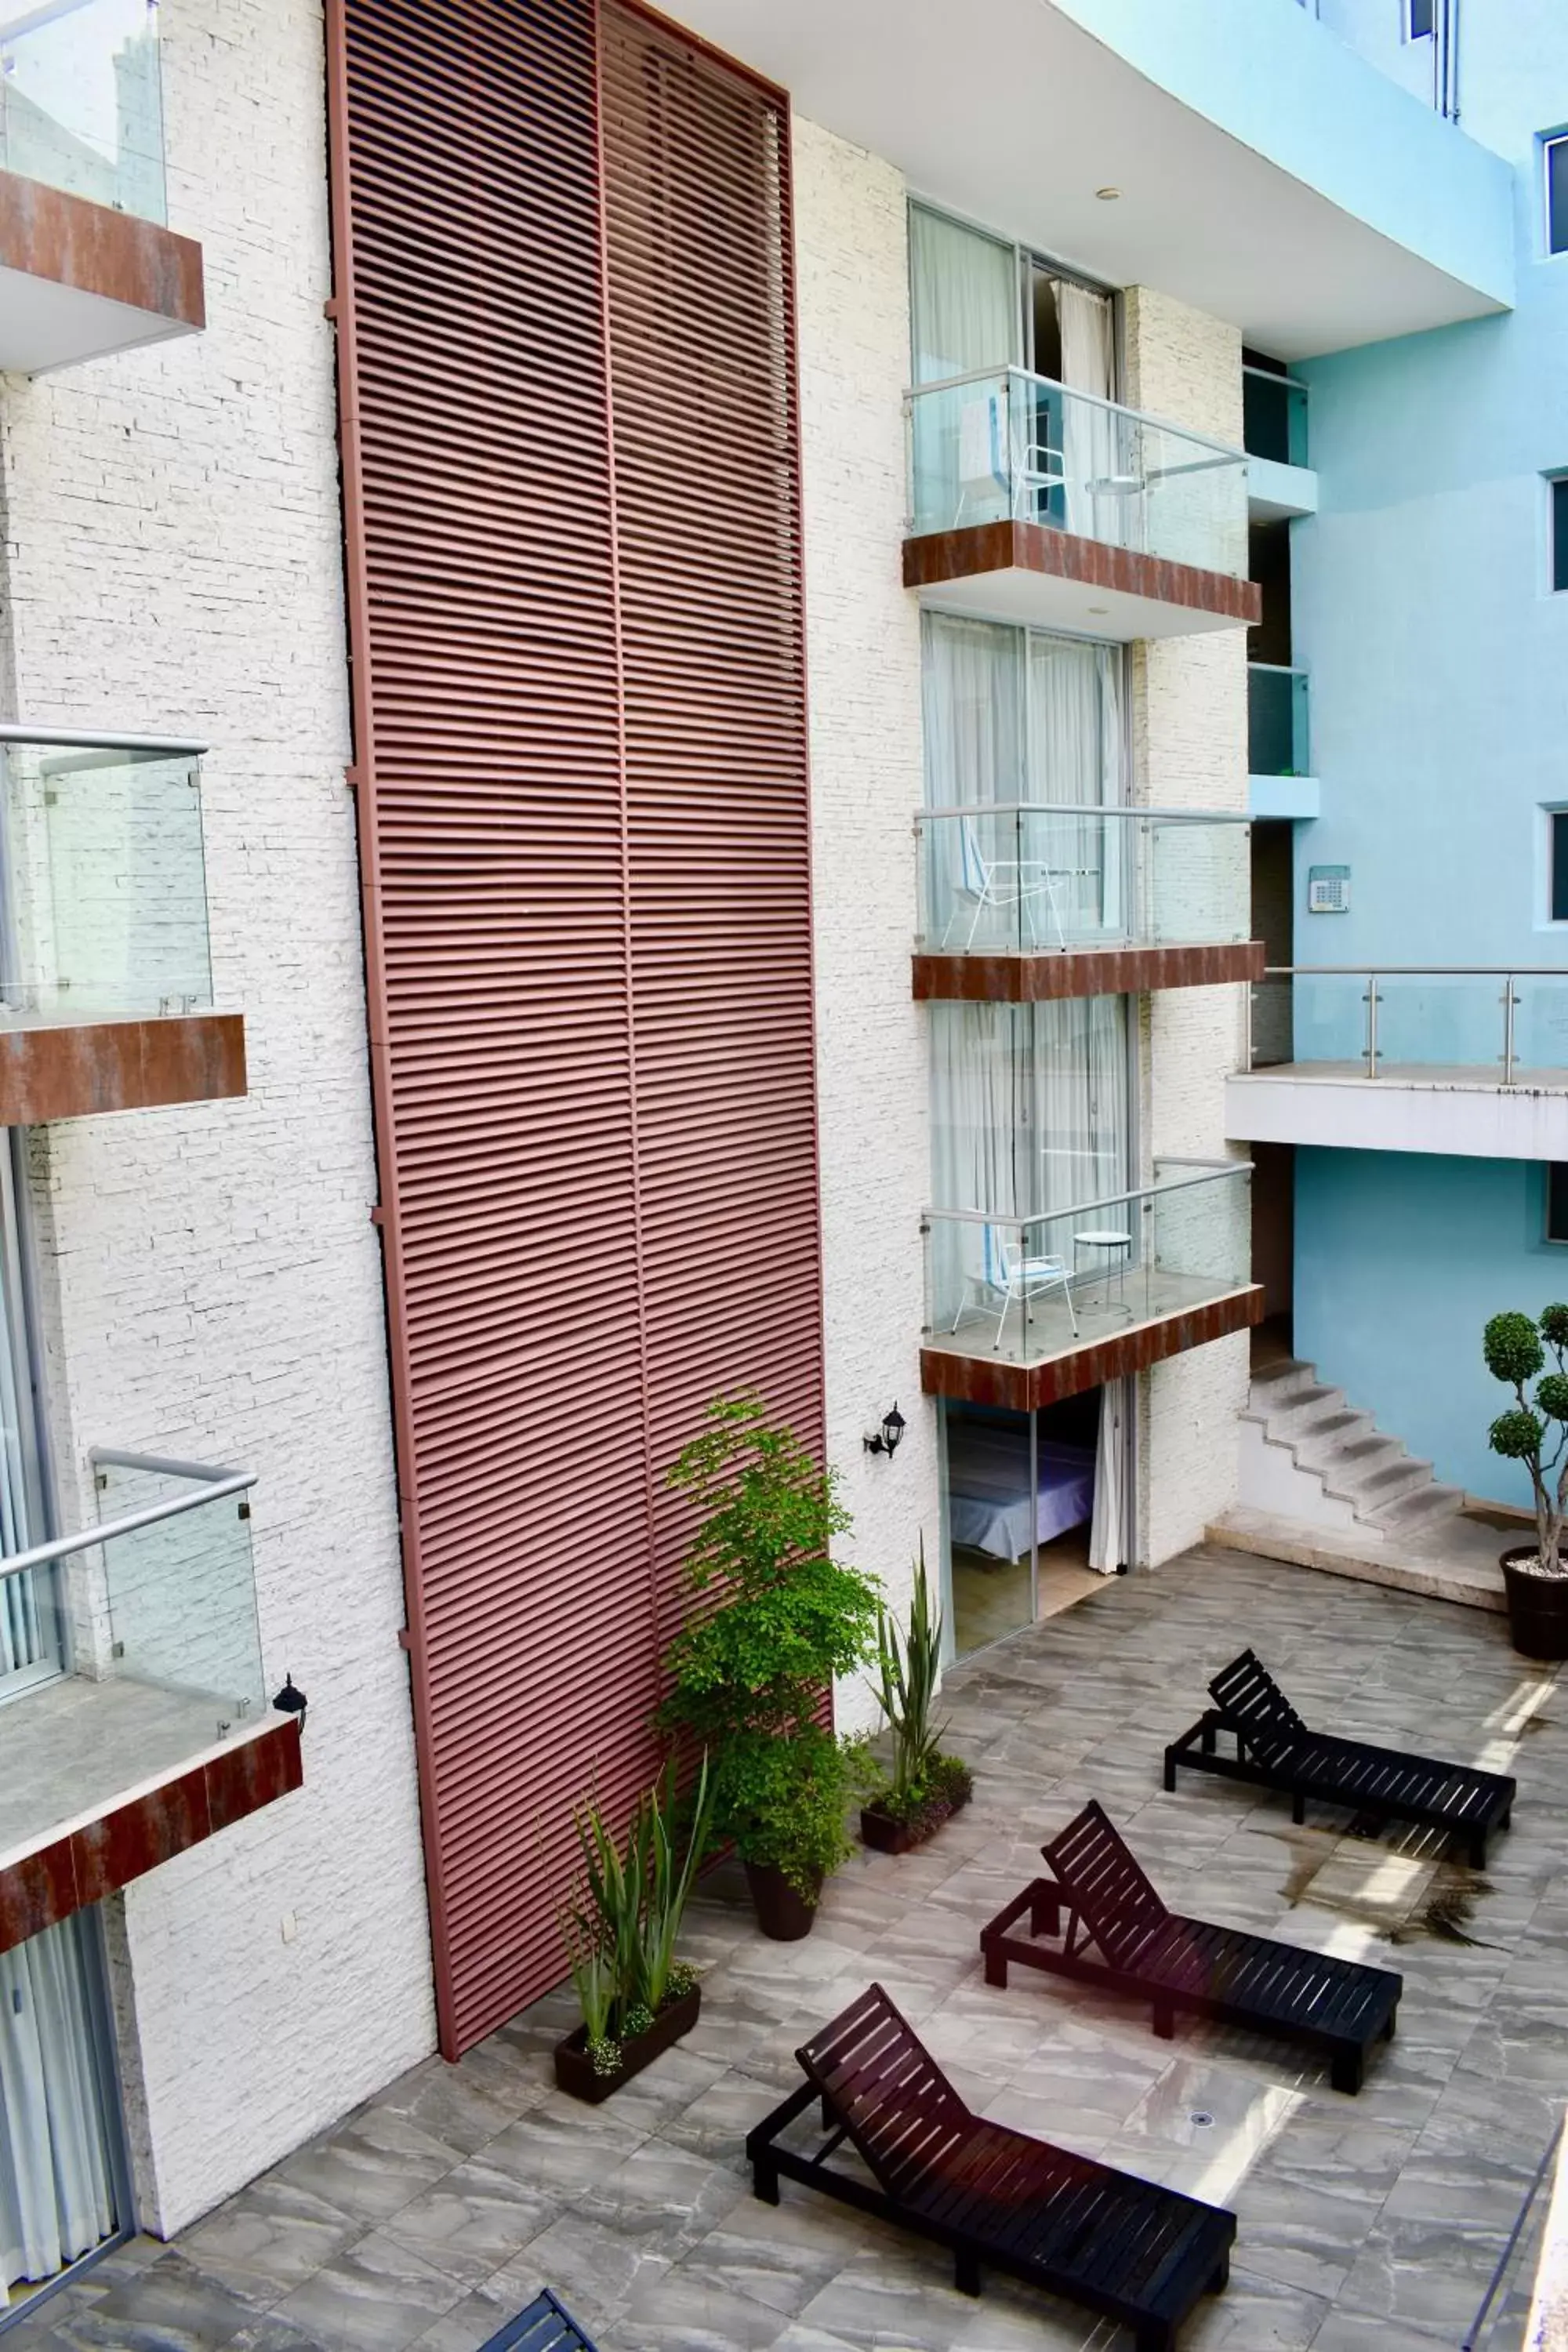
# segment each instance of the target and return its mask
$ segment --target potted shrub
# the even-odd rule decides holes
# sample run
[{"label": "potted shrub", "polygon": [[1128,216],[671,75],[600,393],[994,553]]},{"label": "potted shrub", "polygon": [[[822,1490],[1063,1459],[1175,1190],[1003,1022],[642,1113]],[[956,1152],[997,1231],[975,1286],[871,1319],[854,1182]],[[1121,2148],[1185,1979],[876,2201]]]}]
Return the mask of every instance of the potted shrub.
[{"label": "potted shrub", "polygon": [[860,1814],[861,1834],[868,1846],[897,1855],[922,1843],[970,1799],[973,1779],[963,1760],[942,1753],[940,1742],[945,1724],[932,1725],[931,1717],[940,1671],[942,1622],[940,1612],[932,1612],[922,1548],[915,1568],[910,1620],[903,1635],[880,1607],[878,1615],[878,1697],[893,1736],[893,1771]]},{"label": "potted shrub", "polygon": [[595,1801],[574,1810],[583,1857],[583,1878],[562,1918],[571,1972],[584,2018],[581,2025],[555,2045],[554,2068],[558,2085],[589,2103],[599,2103],[696,2024],[701,1997],[696,1971],[674,1957],[679,1926],[710,1831],[712,1794],[705,1758],[690,1803],[684,1854],[679,1861],[671,1826],[678,1802],[673,1773],[638,1799],[624,1853]]},{"label": "potted shrub", "polygon": [[[1568,1657],[1568,1574],[1562,1559],[1563,1524],[1568,1504],[1568,1304],[1546,1306],[1537,1320],[1518,1310],[1492,1317],[1484,1328],[1483,1351],[1488,1370],[1514,1392],[1515,1403],[1491,1423],[1488,1443],[1501,1456],[1522,1463],[1530,1474],[1534,1496],[1537,1534],[1534,1542],[1507,1549],[1500,1555],[1513,1646],[1524,1655],[1551,1661]],[[1525,1391],[1530,1381],[1536,1381],[1532,1399]]]},{"label": "potted shrub", "polygon": [[850,1853],[845,1817],[868,1772],[863,1743],[836,1738],[817,1718],[832,1682],[868,1660],[879,1606],[875,1580],[831,1559],[832,1543],[851,1523],[837,1498],[835,1475],[820,1467],[788,1429],[771,1426],[760,1397],[748,1393],[710,1402],[703,1428],[668,1473],[668,1485],[693,1496],[701,1516],[685,1564],[694,1607],[666,1657],[672,1687],[658,1717],[663,1726],[702,1744],[711,1759],[714,1837],[733,1844],[744,1865],[763,1932],[784,1941],[809,1932],[824,1878]]}]

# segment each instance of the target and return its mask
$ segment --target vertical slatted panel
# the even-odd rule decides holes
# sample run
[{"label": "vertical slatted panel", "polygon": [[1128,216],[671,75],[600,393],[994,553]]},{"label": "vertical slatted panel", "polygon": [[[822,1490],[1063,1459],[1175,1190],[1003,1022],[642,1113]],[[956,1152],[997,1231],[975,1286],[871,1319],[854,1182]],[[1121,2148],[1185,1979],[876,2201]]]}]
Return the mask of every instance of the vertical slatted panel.
[{"label": "vertical slatted panel", "polygon": [[[715,1391],[752,1381],[816,1449],[824,1443],[809,889],[809,849],[787,110],[773,94],[618,0],[602,0],[600,68],[625,695],[640,1190],[652,1456],[663,1467]],[[683,1508],[656,1492],[656,1550],[664,1632],[679,1622]]]},{"label": "vertical slatted panel", "polygon": [[638,1326],[620,761],[591,0],[345,0],[342,17],[366,611],[360,614],[362,813],[374,1001],[378,927],[387,1037],[381,1139],[425,1816],[445,2048],[455,2053],[562,1973],[552,1889],[565,1874],[571,1801],[594,1777],[613,1803],[644,1777],[656,1657],[647,1609],[641,1430],[633,1415],[606,1450],[605,1412],[635,1379]]},{"label": "vertical slatted panel", "polygon": [[[657,1481],[715,1390],[753,1381],[820,1444],[821,1383],[799,560],[784,120],[774,99],[622,10],[558,0],[329,0],[341,395],[366,948],[414,1686],[443,2049],[454,2056],[562,1976],[556,1903],[571,1872],[571,1801],[591,1786],[616,1810],[650,1776],[658,1658],[676,1622],[680,1532]],[[656,325],[633,297],[639,253],[664,296]]]}]

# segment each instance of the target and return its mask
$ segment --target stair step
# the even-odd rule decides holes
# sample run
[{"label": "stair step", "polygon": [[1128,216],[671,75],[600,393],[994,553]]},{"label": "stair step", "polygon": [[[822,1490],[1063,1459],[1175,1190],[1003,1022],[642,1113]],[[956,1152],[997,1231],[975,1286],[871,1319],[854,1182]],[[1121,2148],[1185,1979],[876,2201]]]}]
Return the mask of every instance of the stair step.
[{"label": "stair step", "polygon": [[1386,1531],[1408,1535],[1458,1515],[1464,1502],[1464,1490],[1434,1480],[1410,1494],[1385,1504],[1369,1515],[1371,1523]]},{"label": "stair step", "polygon": [[1368,1516],[1433,1485],[1433,1465],[1400,1454],[1391,1462],[1378,1465],[1366,1474],[1337,1472],[1325,1481],[1328,1490],[1350,1500],[1360,1516]]},{"label": "stair step", "polygon": [[1320,1481],[1324,1496],[1349,1507],[1358,1521],[1384,1532],[1416,1533],[1454,1515],[1463,1507],[1463,1491],[1436,1480],[1432,1464],[1410,1455],[1400,1439],[1379,1430],[1373,1415],[1350,1403],[1342,1391],[1321,1380],[1314,1364],[1292,1359],[1261,1367],[1251,1382],[1247,1418],[1261,1424],[1267,1441],[1289,1449],[1299,1470]]}]

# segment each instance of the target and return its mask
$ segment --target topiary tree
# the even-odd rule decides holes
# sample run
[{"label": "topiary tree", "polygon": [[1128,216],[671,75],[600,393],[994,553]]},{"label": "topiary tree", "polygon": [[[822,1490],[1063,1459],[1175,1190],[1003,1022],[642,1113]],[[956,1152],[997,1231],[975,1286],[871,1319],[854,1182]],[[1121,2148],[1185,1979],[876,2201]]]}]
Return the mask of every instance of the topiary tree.
[{"label": "topiary tree", "polygon": [[[1568,1304],[1546,1306],[1537,1320],[1521,1311],[1505,1312],[1489,1318],[1483,1333],[1483,1356],[1489,1372],[1514,1391],[1516,1403],[1491,1422],[1489,1444],[1499,1455],[1523,1463],[1531,1478],[1538,1529],[1538,1550],[1542,1573],[1563,1574],[1561,1558],[1563,1528],[1568,1510]],[[1536,1381],[1533,1399],[1526,1395],[1526,1383]],[[1556,1370],[1545,1370],[1549,1349]]]}]

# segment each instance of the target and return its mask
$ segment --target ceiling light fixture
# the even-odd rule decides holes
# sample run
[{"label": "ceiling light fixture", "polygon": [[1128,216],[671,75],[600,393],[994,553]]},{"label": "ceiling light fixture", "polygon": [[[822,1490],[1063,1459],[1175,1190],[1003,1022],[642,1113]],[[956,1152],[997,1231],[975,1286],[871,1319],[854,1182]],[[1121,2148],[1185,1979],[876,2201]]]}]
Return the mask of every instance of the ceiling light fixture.
[{"label": "ceiling light fixture", "polygon": [[1104,185],[1095,191],[1098,201],[1110,202],[1119,200],[1122,193],[1121,188],[1112,185]]}]

